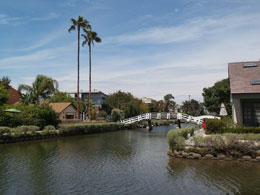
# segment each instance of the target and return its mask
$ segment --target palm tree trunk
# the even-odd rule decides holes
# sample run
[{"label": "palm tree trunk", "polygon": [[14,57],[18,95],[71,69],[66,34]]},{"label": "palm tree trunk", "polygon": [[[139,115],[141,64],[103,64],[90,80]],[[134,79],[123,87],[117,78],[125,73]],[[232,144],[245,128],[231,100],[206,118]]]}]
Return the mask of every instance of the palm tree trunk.
[{"label": "palm tree trunk", "polygon": [[89,108],[88,112],[89,120],[91,120],[91,42],[89,45]]},{"label": "palm tree trunk", "polygon": [[80,61],[79,63],[80,59],[80,28],[78,25],[78,51],[77,66],[78,64],[77,69],[77,111],[78,119],[80,118],[79,103],[80,100],[79,95],[79,71],[80,63],[79,65]]}]

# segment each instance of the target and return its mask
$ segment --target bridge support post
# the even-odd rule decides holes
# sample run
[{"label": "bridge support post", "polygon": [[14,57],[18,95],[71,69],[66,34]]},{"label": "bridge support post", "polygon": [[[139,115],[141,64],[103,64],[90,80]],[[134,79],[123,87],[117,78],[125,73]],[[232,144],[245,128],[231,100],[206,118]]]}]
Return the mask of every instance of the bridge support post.
[{"label": "bridge support post", "polygon": [[149,131],[153,129],[151,120],[148,120],[148,123],[147,130],[149,130]]}]

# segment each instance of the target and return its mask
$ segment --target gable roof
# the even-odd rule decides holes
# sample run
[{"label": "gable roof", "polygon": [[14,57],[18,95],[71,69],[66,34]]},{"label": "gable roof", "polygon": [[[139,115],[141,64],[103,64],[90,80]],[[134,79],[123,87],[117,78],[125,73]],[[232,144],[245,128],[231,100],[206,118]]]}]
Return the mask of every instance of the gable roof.
[{"label": "gable roof", "polygon": [[[260,78],[260,61],[252,61],[250,62],[239,62],[229,63],[228,65],[228,69],[230,81],[231,93],[232,94],[259,93],[260,93],[260,85],[253,85],[250,83],[254,80],[259,80]],[[252,63],[258,65],[254,67],[244,67],[244,64],[249,64],[247,63],[251,64]]]},{"label": "gable roof", "polygon": [[49,103],[49,104],[56,113],[60,113],[65,110],[65,109],[71,105],[76,109],[76,107],[70,102],[58,102],[56,103]]},{"label": "gable roof", "polygon": [[8,88],[8,93],[9,97],[7,103],[8,104],[14,104],[20,101],[20,97],[21,97],[20,93],[15,89],[11,87]]}]

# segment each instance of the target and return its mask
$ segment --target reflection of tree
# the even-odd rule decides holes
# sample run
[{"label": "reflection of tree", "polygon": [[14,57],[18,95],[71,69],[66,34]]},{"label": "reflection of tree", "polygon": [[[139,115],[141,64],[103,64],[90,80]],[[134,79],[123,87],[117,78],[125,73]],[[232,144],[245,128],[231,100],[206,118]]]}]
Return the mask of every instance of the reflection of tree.
[{"label": "reflection of tree", "polygon": [[[4,160],[7,164],[7,166],[0,166],[0,174],[1,172],[0,181],[0,186],[8,186],[7,192],[13,192],[20,194],[24,194],[29,188],[31,193],[33,194],[50,192],[48,186],[49,181],[49,177],[48,173],[52,170],[51,161],[49,161],[50,156],[53,156],[53,150],[55,152],[56,142],[52,140],[50,141],[41,141],[33,143],[31,142],[3,145],[1,147],[1,152],[0,156],[6,156],[6,159],[0,159],[0,161]],[[5,193],[0,190],[0,194]]]},{"label": "reflection of tree", "polygon": [[192,177],[198,184],[216,187],[225,193],[228,192],[237,193],[237,189],[241,194],[247,193],[248,194],[255,194],[259,192],[260,188],[259,184],[260,182],[260,167],[258,163],[246,162],[242,162],[211,160],[197,160],[174,158],[170,158],[169,161],[168,173],[176,177]]}]

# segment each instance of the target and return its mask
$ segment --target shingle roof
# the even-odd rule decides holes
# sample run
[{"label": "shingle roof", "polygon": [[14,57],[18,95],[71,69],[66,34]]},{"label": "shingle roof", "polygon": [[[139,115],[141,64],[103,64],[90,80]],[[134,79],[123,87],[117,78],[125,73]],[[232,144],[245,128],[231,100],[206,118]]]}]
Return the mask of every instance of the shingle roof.
[{"label": "shingle roof", "polygon": [[74,108],[74,105],[70,102],[59,102],[57,103],[49,103],[49,104],[56,113],[60,113],[68,107],[68,106],[73,105]]},{"label": "shingle roof", "polygon": [[[251,84],[252,80],[256,80],[260,79],[260,61],[253,61],[251,62],[239,62],[229,63],[228,65],[228,69],[230,81],[231,93],[234,94],[256,93],[260,93],[260,85],[253,85]],[[258,65],[257,67],[249,67],[245,68],[243,65],[247,63],[254,63]]]},{"label": "shingle roof", "polygon": [[20,101],[20,97],[21,97],[18,91],[15,89],[11,87],[9,87],[8,92],[9,97],[7,103],[8,104],[14,104]]}]

